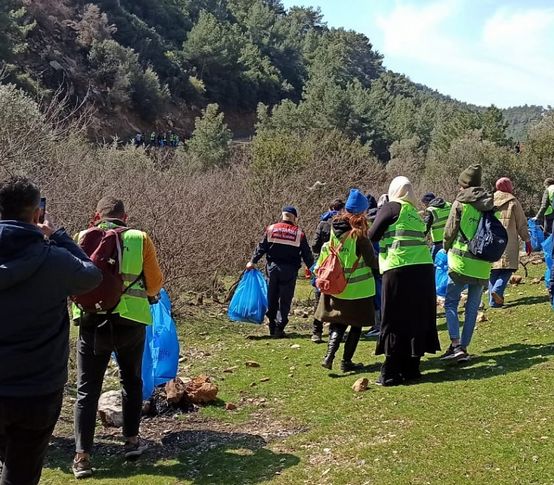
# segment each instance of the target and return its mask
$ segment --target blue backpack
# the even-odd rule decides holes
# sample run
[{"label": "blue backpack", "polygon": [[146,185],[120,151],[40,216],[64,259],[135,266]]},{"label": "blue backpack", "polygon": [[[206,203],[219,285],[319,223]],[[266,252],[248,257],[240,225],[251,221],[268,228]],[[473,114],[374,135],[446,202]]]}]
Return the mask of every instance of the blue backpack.
[{"label": "blue backpack", "polygon": [[469,252],[479,259],[492,263],[496,262],[501,258],[505,251],[508,243],[508,235],[505,228],[495,215],[495,211],[487,211],[482,213],[477,230],[473,238],[469,240],[460,228],[460,232],[464,243],[468,245]]}]

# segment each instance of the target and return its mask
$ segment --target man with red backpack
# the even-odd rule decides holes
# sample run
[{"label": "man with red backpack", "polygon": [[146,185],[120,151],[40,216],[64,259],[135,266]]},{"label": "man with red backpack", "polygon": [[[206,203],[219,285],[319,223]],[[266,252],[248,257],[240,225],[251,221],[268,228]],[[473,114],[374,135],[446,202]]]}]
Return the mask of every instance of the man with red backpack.
[{"label": "man with red backpack", "polygon": [[[142,455],[146,448],[139,438],[139,429],[142,406],[142,385],[141,370],[146,326],[152,323],[148,298],[155,297],[162,288],[163,278],[157,259],[155,247],[148,235],[141,231],[128,228],[126,224],[127,218],[123,202],[113,197],[105,197],[98,203],[92,227],[78,234],[78,243],[103,272],[104,281],[94,292],[75,299],[74,316],[80,326],[77,347],[77,400],[75,406],[75,430],[76,452],[72,469],[76,478],[85,478],[92,475],[90,456],[93,444],[97,409],[105,372],[113,351],[119,365],[122,385],[123,413],[124,457],[130,459]],[[119,289],[116,284],[119,278]]]},{"label": "man with red backpack", "polygon": [[285,337],[284,328],[286,327],[294,293],[299,269],[303,260],[307,268],[311,268],[314,262],[313,255],[306,237],[304,233],[297,223],[298,215],[296,208],[288,206],[282,209],[282,218],[280,222],[270,225],[265,231],[263,240],[258,245],[252,259],[247,265],[246,270],[253,270],[256,264],[265,254],[267,262],[267,273],[269,277],[268,296],[268,305],[267,316],[269,320],[269,335],[279,339]]}]

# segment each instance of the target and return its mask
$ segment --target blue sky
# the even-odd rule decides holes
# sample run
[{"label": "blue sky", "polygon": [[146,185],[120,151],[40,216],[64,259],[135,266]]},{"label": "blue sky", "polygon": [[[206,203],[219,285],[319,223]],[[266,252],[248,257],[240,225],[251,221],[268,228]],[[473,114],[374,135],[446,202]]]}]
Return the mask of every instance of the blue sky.
[{"label": "blue sky", "polygon": [[376,49],[384,55],[386,67],[409,76],[413,80],[461,100],[481,105],[495,104],[502,107],[526,104],[554,105],[554,1],[548,0],[282,0],[287,8],[293,5],[320,7],[329,26],[349,28],[367,34]]}]

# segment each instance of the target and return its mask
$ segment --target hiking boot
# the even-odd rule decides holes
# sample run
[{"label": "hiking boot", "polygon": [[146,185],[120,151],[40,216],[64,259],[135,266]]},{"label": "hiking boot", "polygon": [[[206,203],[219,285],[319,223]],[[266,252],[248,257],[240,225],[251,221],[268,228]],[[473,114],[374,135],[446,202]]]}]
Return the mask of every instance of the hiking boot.
[{"label": "hiking boot", "polygon": [[361,369],[364,367],[363,364],[357,363],[353,363],[352,361],[348,361],[342,360],[341,363],[341,371],[344,372],[349,372]]},{"label": "hiking boot", "polygon": [[471,358],[466,349],[465,349],[460,346],[459,349],[456,359],[458,363],[462,363],[469,362]]},{"label": "hiking boot", "polygon": [[312,333],[311,340],[312,342],[318,344],[323,343],[322,334],[320,333],[314,333],[313,335]]},{"label": "hiking boot", "polygon": [[444,354],[440,356],[440,360],[451,360],[456,358],[457,356],[455,355],[456,351],[456,349],[454,346],[450,345]]},{"label": "hiking boot", "polygon": [[93,473],[91,464],[89,458],[83,457],[73,461],[72,468],[73,474],[76,479],[82,479],[91,477]]},{"label": "hiking boot", "polygon": [[269,334],[271,337],[275,336],[276,324],[272,322],[270,322],[268,326],[269,330]]},{"label": "hiking boot", "polygon": [[503,306],[505,301],[503,296],[495,292],[493,292],[492,291],[491,296],[494,302],[497,306]]},{"label": "hiking boot", "polygon": [[135,443],[129,442],[129,441],[125,443],[124,448],[124,455],[125,459],[134,459],[139,457],[143,455],[148,448],[146,443],[139,438]]}]

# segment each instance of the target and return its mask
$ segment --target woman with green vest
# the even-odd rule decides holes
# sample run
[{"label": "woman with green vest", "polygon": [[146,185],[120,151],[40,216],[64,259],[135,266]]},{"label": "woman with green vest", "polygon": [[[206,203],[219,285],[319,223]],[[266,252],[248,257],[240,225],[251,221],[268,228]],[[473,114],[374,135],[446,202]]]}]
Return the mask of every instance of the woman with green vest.
[{"label": "woman with green vest", "polygon": [[[481,165],[472,165],[459,175],[458,183],[461,187],[452,206],[450,214],[445,231],[444,248],[448,254],[449,275],[445,301],[445,311],[448,329],[451,341],[451,345],[441,359],[446,360],[455,360],[459,362],[467,362],[470,358],[467,350],[472,338],[484,287],[488,285],[491,274],[492,263],[476,258],[468,249],[468,244],[464,241],[471,240],[477,232],[479,222],[483,212],[494,210],[494,200],[492,194],[481,187],[482,171]],[[467,287],[468,298],[465,307],[465,314],[462,335],[460,340],[460,323],[458,315],[458,309],[462,291]]]},{"label": "woman with green vest", "polygon": [[429,192],[424,195],[421,201],[425,207],[424,223],[425,223],[426,228],[424,233],[430,237],[432,244],[432,249],[431,251],[433,260],[435,260],[436,255],[443,247],[443,243],[444,231],[448,217],[450,212],[451,204],[447,202],[441,197],[436,197],[434,193]]},{"label": "woman with green vest", "polygon": [[328,349],[322,364],[324,368],[331,369],[337,351],[348,327],[350,328],[345,344],[341,368],[344,373],[360,367],[352,362],[361,335],[362,327],[374,325],[375,317],[374,305],[375,285],[372,268],[377,268],[377,259],[372,246],[367,236],[368,226],[366,212],[369,205],[367,197],[360,190],[352,189],[343,211],[333,218],[330,241],[324,244],[316,266],[320,266],[329,254],[329,246],[340,247],[339,258],[348,284],[342,293],[335,295],[321,295],[315,317],[318,321],[330,322]]},{"label": "woman with green vest", "polygon": [[554,221],[554,178],[547,178],[544,182],[545,189],[543,195],[540,208],[535,218],[535,219],[543,223],[545,234],[547,236],[552,233]]},{"label": "woman with green vest", "polygon": [[396,177],[389,187],[389,201],[379,211],[369,233],[370,240],[380,242],[379,268],[383,274],[381,332],[375,354],[386,356],[377,384],[389,386],[420,378],[420,358],[427,352],[436,353],[440,348],[436,326],[436,301],[434,267],[431,255],[425,240],[425,225],[416,207],[417,203],[411,183],[406,177]]}]

